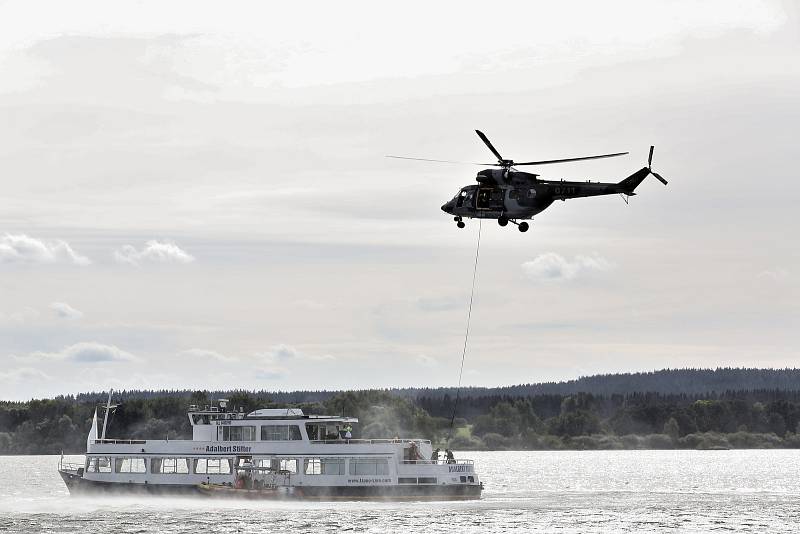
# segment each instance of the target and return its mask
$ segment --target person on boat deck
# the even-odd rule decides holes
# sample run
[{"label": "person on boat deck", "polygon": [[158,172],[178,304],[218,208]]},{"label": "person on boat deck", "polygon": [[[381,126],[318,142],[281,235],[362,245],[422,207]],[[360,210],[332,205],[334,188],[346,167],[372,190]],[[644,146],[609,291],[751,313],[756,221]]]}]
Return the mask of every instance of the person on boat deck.
[{"label": "person on boat deck", "polygon": [[412,441],[409,448],[409,460],[413,461],[422,460],[424,459],[419,451],[418,445]]},{"label": "person on boat deck", "polygon": [[440,450],[439,448],[436,448],[433,452],[431,456],[431,462],[434,463],[438,463],[439,456]]},{"label": "person on boat deck", "polygon": [[347,441],[349,444],[349,440],[352,439],[352,426],[348,423],[344,428],[344,437]]},{"label": "person on boat deck", "polygon": [[445,451],[446,459],[446,463],[451,464],[455,464],[456,462],[453,454],[451,450],[447,449]]}]

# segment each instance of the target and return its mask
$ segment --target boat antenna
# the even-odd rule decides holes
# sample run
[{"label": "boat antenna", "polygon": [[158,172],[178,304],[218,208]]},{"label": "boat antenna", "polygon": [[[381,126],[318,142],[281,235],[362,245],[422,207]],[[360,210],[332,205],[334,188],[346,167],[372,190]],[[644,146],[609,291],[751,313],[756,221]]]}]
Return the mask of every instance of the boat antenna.
[{"label": "boat antenna", "polygon": [[105,409],[102,434],[101,436],[101,440],[105,440],[109,413],[111,409],[111,401],[113,390],[113,388],[109,390],[107,403]]},{"label": "boat antenna", "polygon": [[481,224],[482,220],[478,218],[479,225],[476,248],[471,290],[464,343],[463,348],[456,396],[453,407],[447,439],[446,441],[448,446],[452,436],[455,419],[460,398],[460,394],[465,358],[470,330],[470,325],[475,289],[481,237]]}]

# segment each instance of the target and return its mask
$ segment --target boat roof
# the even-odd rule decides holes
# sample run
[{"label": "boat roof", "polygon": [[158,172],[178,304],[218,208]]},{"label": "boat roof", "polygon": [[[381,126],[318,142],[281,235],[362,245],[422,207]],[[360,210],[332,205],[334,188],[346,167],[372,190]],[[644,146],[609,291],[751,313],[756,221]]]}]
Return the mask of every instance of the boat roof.
[{"label": "boat roof", "polygon": [[191,406],[189,410],[190,414],[209,415],[215,416],[215,419],[236,419],[241,420],[246,419],[250,420],[254,419],[265,420],[295,420],[299,419],[325,421],[334,421],[354,423],[358,423],[358,418],[342,416],[321,415],[311,414],[307,415],[299,408],[268,408],[255,410],[246,414],[234,411],[228,411],[214,406],[203,409],[199,409],[195,406]]},{"label": "boat roof", "polygon": [[248,413],[246,417],[303,417],[304,414],[301,408],[285,408],[281,409],[271,408],[269,409],[259,409]]}]

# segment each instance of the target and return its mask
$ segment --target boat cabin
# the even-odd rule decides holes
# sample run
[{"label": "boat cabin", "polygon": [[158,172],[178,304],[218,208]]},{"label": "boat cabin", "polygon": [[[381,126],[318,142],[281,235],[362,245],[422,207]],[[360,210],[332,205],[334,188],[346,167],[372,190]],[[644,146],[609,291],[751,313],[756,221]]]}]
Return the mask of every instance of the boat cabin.
[{"label": "boat cabin", "polygon": [[225,401],[220,401],[220,407],[215,406],[199,409],[195,406],[191,406],[188,414],[193,431],[193,441],[249,442],[254,441],[293,441],[342,443],[346,438],[347,430],[351,430],[358,422],[358,418],[338,416],[305,415],[301,409],[294,408],[284,409],[260,409],[246,414],[238,410],[227,411]]}]

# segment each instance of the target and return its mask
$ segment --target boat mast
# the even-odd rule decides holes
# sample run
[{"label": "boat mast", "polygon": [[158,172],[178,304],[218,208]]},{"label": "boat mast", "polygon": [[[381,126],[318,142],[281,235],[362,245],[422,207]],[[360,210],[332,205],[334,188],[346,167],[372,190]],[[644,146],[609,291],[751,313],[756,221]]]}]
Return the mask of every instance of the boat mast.
[{"label": "boat mast", "polygon": [[113,391],[113,387],[109,392],[108,399],[105,412],[101,440],[104,440],[106,436],[106,432],[108,417],[111,407],[111,399]]}]

